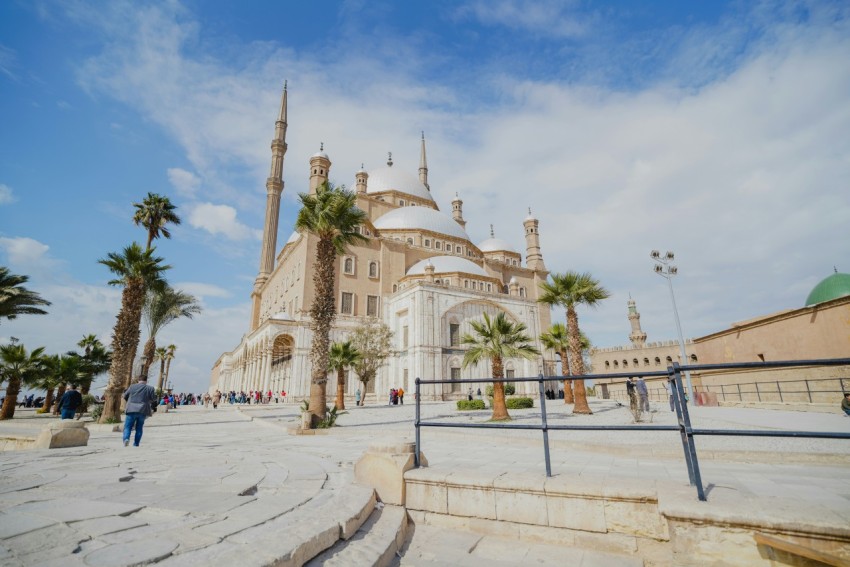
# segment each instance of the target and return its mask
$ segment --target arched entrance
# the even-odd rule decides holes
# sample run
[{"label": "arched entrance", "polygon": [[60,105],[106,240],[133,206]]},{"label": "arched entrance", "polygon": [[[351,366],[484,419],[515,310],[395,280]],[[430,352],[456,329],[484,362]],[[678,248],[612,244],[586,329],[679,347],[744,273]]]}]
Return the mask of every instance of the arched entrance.
[{"label": "arched entrance", "polygon": [[279,394],[283,389],[289,394],[291,388],[292,364],[295,342],[292,336],[284,334],[276,337],[272,347],[271,370],[271,390]]}]

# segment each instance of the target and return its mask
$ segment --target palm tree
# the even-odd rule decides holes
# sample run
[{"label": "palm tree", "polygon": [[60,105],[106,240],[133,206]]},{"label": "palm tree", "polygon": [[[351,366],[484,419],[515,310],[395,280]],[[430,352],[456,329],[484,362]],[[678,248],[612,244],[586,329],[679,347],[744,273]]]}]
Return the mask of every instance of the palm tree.
[{"label": "palm tree", "polygon": [[112,352],[113,356],[110,368],[110,379],[105,393],[106,400],[100,422],[107,423],[119,419],[121,395],[131,377],[133,361],[139,340],[139,328],[146,289],[164,285],[163,272],[171,268],[161,263],[163,259],[152,255],[153,249],[143,250],[136,242],[124,249],[122,253],[109,253],[107,258],[98,261],[118,277],[108,284],[123,286],[121,306],[113,332]]},{"label": "palm tree", "polygon": [[81,361],[80,376],[79,381],[81,394],[85,395],[89,393],[92,382],[98,375],[108,370],[111,364],[112,352],[106,349],[96,335],[91,334],[83,337],[76,345],[84,349],[84,354],[80,357]]},{"label": "palm tree", "polygon": [[[555,350],[561,359],[563,376],[571,376],[572,374],[570,362],[568,354],[569,344],[569,339],[567,330],[565,325],[561,323],[554,323],[550,330],[540,335],[541,342],[546,349]],[[573,389],[571,380],[564,380],[564,394],[565,404],[570,404],[574,403]],[[590,347],[590,341],[582,331],[580,334],[582,353],[586,352]]]},{"label": "palm tree", "polygon": [[[584,376],[584,365],[582,356],[581,335],[576,307],[580,305],[595,307],[603,300],[611,295],[591,274],[569,271],[563,274],[551,274],[552,283],[544,282],[540,284],[542,293],[538,301],[549,306],[559,305],[565,307],[569,346],[569,355],[572,373],[577,376]],[[575,400],[574,413],[585,414],[592,414],[587,401],[584,379],[574,380]]]},{"label": "palm tree", "polygon": [[161,288],[155,288],[148,290],[143,311],[148,333],[148,339],[143,350],[144,363],[140,374],[147,376],[149,369],[155,358],[156,344],[156,336],[162,328],[179,318],[184,317],[192,319],[194,315],[201,312],[201,308],[194,296],[166,285]]},{"label": "palm tree", "polygon": [[60,371],[61,360],[59,355],[42,355],[40,366],[31,372],[24,380],[28,387],[45,391],[45,397],[41,407],[38,413],[47,413],[53,405],[56,398],[55,393],[56,389],[62,382]]},{"label": "palm tree", "polygon": [[29,314],[46,314],[47,312],[37,306],[48,306],[52,303],[40,297],[39,294],[21,286],[29,280],[28,276],[10,274],[8,267],[0,266],[0,318],[15,319],[18,315]]},{"label": "palm tree", "polygon": [[172,360],[175,356],[177,348],[175,344],[170,344],[166,347],[167,351],[166,355],[165,378],[165,383],[167,383],[170,373],[170,365]]},{"label": "palm tree", "polygon": [[89,334],[84,336],[77,344],[77,346],[84,349],[84,355],[88,355],[91,353],[92,349],[98,346],[102,347],[102,344],[95,334]]},{"label": "palm tree", "polygon": [[158,393],[162,391],[163,384],[165,373],[165,369],[166,359],[170,360],[167,347],[160,347],[155,349],[154,359],[160,361],[160,368],[157,389]]},{"label": "palm tree", "polygon": [[175,212],[176,206],[171,203],[169,198],[161,195],[149,192],[143,202],[132,204],[136,209],[133,219],[135,224],[143,226],[148,232],[148,237],[146,249],[150,251],[153,240],[160,237],[170,238],[171,234],[166,225],[170,223],[177,225],[181,224],[181,220]]},{"label": "palm tree", "polygon": [[302,232],[306,231],[318,237],[313,275],[314,296],[310,310],[313,339],[310,356],[312,366],[309,411],[312,415],[312,426],[325,417],[326,409],[326,388],[329,359],[329,335],[336,316],[334,287],[337,256],[344,253],[348,245],[368,240],[355,230],[367,219],[366,213],[355,206],[357,196],[343,187],[337,188],[326,182],[318,187],[315,194],[300,193],[299,198],[302,205],[297,217],[295,229]]},{"label": "palm tree", "polygon": [[[56,397],[56,403],[52,413],[57,416],[59,413],[58,402],[62,397],[65,392],[67,384],[71,383],[78,384],[83,373],[81,358],[73,351],[59,357],[59,364],[57,369],[56,378],[58,386]],[[48,405],[47,408],[52,407]]]},{"label": "palm tree", "polygon": [[335,407],[340,411],[345,409],[344,400],[345,378],[345,373],[346,369],[356,363],[361,356],[350,340],[349,341],[337,342],[331,346],[330,351],[329,369],[337,372],[337,393],[335,403]]},{"label": "palm tree", "polygon": [[[474,334],[465,334],[461,339],[461,344],[468,346],[462,364],[464,368],[483,359],[489,359],[491,363],[493,379],[504,379],[504,359],[522,357],[530,360],[541,353],[530,343],[531,339],[526,333],[527,328],[522,322],[510,322],[504,312],[499,312],[492,320],[486,312],[483,321],[470,321]],[[510,419],[505,402],[505,388],[503,382],[494,382],[493,413],[491,417],[493,421]]]},{"label": "palm tree", "polygon": [[28,380],[41,369],[43,362],[42,356],[44,352],[44,347],[39,347],[28,353],[22,344],[14,343],[0,346],[0,382],[7,382],[5,398],[0,413],[0,421],[13,418],[22,381]]}]

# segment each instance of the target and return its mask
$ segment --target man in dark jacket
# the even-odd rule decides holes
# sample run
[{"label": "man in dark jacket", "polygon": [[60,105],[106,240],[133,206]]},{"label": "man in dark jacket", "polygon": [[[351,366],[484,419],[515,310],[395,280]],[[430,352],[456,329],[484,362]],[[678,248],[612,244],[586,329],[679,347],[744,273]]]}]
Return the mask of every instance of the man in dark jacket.
[{"label": "man in dark jacket", "polygon": [[128,446],[132,429],[135,428],[134,446],[139,446],[143,431],[144,422],[146,418],[152,414],[151,404],[156,401],[156,392],[154,388],[148,385],[146,376],[140,376],[137,383],[133,384],[124,392],[123,397],[126,402],[125,413],[125,421],[123,437],[124,446]]},{"label": "man in dark jacket", "polygon": [[82,404],[82,396],[78,390],[76,384],[71,384],[70,389],[65,392],[59,402],[59,408],[62,420],[74,418],[77,410]]}]

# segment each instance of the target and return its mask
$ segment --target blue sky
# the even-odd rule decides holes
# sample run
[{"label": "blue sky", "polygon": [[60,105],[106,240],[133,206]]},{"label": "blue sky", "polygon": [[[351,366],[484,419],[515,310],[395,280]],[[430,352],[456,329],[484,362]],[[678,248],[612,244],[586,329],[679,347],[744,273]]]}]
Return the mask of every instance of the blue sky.
[{"label": "blue sky", "polygon": [[322,141],[333,162],[331,179],[350,186],[361,163],[376,168],[392,150],[396,166],[417,170],[419,131],[427,133],[431,189],[443,211],[458,191],[473,241],[485,239],[493,222],[497,235],[524,251],[521,221],[529,205],[539,218],[544,258],[551,271],[587,270],[614,293],[598,310],[579,313],[592,342],[607,347],[627,342],[626,300],[635,298],[650,341],[674,338],[675,329],[665,283],[651,272],[650,249],[674,249],[681,272],[675,284],[685,335],[700,336],[747,318],[801,305],[810,289],[834,269],[850,272],[850,189],[850,9],[845,2],[562,2],[506,0],[455,2],[232,2],[199,0],[187,2],[3,2],[0,12],[0,263],[31,277],[31,287],[53,302],[49,315],[1,323],[0,340],[13,336],[55,352],[69,350],[83,334],[96,333],[108,344],[120,296],[97,259],[145,236],[131,221],[133,203],[150,191],[169,195],[185,221],[157,249],[174,267],[169,280],[201,298],[206,312],[194,322],[179,322],[164,330],[159,342],[179,345],[171,375],[189,389],[204,389],[214,360],[248,329],[250,287],[257,271],[271,136],[283,80],[289,80],[289,127],[279,245],[289,236],[296,212],[295,195],[307,187],[307,160]]}]

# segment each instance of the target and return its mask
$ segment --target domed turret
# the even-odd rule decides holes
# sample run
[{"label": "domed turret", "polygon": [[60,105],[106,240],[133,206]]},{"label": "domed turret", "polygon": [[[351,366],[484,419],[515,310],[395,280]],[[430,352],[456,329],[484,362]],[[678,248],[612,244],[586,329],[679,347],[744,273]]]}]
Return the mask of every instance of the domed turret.
[{"label": "domed turret", "polygon": [[836,268],[835,273],[824,279],[814,287],[807,297],[805,305],[809,306],[846,296],[850,296],[850,274],[839,273]]}]

